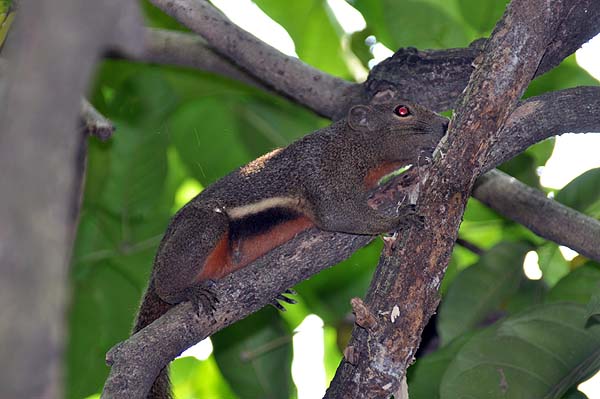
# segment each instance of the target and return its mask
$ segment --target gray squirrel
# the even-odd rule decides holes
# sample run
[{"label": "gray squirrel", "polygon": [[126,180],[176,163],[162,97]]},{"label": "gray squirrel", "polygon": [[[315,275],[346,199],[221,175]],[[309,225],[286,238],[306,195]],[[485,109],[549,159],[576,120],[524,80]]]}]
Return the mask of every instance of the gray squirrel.
[{"label": "gray squirrel", "polygon": [[[430,156],[447,129],[448,119],[410,101],[388,99],[378,102],[376,97],[370,104],[352,106],[345,118],[304,137],[284,148],[279,148],[239,168],[208,187],[183,207],[174,215],[159,246],[150,282],[136,321],[134,332],[141,330],[179,302],[192,301],[198,309],[206,306],[209,283],[245,266],[266,253],[290,240],[301,231],[314,227],[328,231],[374,235],[391,231],[400,224],[403,215],[384,216],[369,206],[367,200],[382,177],[400,168]],[[156,380],[149,398],[170,398],[166,367]]]}]

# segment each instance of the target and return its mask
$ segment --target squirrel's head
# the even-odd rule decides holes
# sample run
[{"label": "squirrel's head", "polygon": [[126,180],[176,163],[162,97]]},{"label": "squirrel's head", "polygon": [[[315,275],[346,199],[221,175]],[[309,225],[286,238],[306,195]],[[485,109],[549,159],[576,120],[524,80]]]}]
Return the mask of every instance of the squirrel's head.
[{"label": "squirrel's head", "polygon": [[396,99],[393,93],[387,90],[377,94],[368,105],[356,105],[350,109],[347,119],[349,127],[353,130],[371,132],[378,135],[409,136],[418,136],[423,134],[423,138],[436,143],[443,137],[448,128],[449,119],[411,101],[402,99]]}]

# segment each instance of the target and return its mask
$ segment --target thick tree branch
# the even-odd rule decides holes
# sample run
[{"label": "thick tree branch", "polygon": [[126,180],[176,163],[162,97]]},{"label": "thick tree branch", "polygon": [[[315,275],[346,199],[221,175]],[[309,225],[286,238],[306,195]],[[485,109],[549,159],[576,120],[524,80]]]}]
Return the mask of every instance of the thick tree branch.
[{"label": "thick tree branch", "polygon": [[358,249],[371,241],[372,237],[323,232],[316,229],[312,229],[301,234],[289,242],[275,249],[245,268],[218,281],[213,289],[219,299],[219,305],[215,311],[212,318],[206,314],[196,315],[187,301],[178,305],[162,317],[110,351],[107,355],[107,361],[112,367],[103,392],[102,398],[121,399],[140,398],[145,396],[162,367],[190,346],[204,338],[267,305],[281,292],[314,274],[348,257]]},{"label": "thick tree branch", "polygon": [[[420,51],[413,49],[400,49],[394,56],[375,67],[364,86],[349,83],[316,70],[294,58],[284,55],[233,24],[217,10],[205,1],[179,0],[173,2],[166,0],[152,0],[154,4],[206,39],[211,47],[234,62],[265,85],[324,116],[337,119],[343,116],[352,104],[366,101],[384,86],[393,85],[403,96],[438,111],[451,108],[465,86],[473,69],[472,64],[480,54],[485,40],[464,49],[434,50]],[[581,0],[570,10],[568,18],[562,20],[556,35],[549,43],[536,74],[537,77],[553,68],[587,41],[600,32],[600,27],[596,22],[600,17],[600,2],[593,0]]]},{"label": "thick tree branch", "polygon": [[399,389],[400,382],[418,347],[422,330],[439,303],[438,289],[447,266],[470,191],[483,166],[498,133],[535,73],[547,45],[554,35],[560,22],[569,13],[562,1],[538,0],[513,0],[495,29],[460,101],[449,129],[447,143],[442,143],[432,165],[413,172],[422,185],[408,196],[418,196],[418,213],[424,218],[424,227],[411,227],[402,237],[402,245],[390,247],[383,255],[367,295],[367,308],[379,319],[376,328],[366,329],[356,326],[349,344],[359,356],[355,362],[343,361],[325,397],[387,398]]},{"label": "thick tree branch", "polygon": [[530,146],[547,138],[569,132],[574,133],[600,132],[600,87],[580,87],[551,92],[528,99],[512,112],[485,162],[483,171],[488,171],[519,154]]},{"label": "thick tree branch", "polygon": [[0,201],[0,303],[4,304],[0,326],[0,356],[11,364],[0,373],[0,398],[61,398],[65,307],[67,300],[67,269],[74,228],[73,206],[79,196],[75,191],[75,166],[79,142],[75,139],[80,101],[96,60],[109,45],[119,44],[133,51],[141,45],[136,40],[141,37],[141,17],[136,3],[119,1],[87,2],[76,0],[56,0],[51,3],[30,1],[20,3],[14,27],[3,53],[7,62],[2,88],[0,114],[3,129],[0,138],[0,185],[3,189]]},{"label": "thick tree branch", "polygon": [[525,185],[514,178],[495,169],[478,179],[473,191],[473,196],[502,214],[530,229],[535,233],[543,237],[566,246],[592,259],[600,260],[600,224],[598,220],[578,212],[555,201],[548,200],[544,193]]},{"label": "thick tree branch", "polygon": [[286,56],[229,21],[227,17],[205,0],[149,0],[156,6],[207,40],[213,48],[259,79],[266,85],[273,88],[277,92],[291,98],[317,113],[330,118],[338,111],[341,97],[346,98],[354,85],[342,79],[334,77],[310,66],[295,58]]},{"label": "thick tree branch", "polygon": [[[430,50],[421,51],[411,48],[398,50],[393,56],[379,64],[372,70],[366,84],[367,97],[371,98],[380,88],[391,84],[405,97],[420,103],[435,111],[441,111],[453,108],[456,100],[466,85],[473,70],[473,64],[481,53],[485,40],[475,41],[470,47],[464,49]],[[573,53],[585,43],[600,32],[600,26],[597,22],[600,18],[600,2],[593,0],[574,1],[572,8],[560,23],[555,35],[550,41],[535,76],[540,76],[556,66],[565,58]]]}]

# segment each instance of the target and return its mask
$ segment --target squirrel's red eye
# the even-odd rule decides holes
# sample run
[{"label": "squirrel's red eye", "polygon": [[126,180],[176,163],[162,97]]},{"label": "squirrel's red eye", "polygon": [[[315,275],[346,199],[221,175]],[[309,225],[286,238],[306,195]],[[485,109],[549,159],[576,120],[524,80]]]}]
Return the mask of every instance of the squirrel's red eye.
[{"label": "squirrel's red eye", "polygon": [[410,115],[410,111],[408,107],[403,105],[399,105],[394,109],[394,113],[399,116],[401,117],[405,117],[409,115]]}]

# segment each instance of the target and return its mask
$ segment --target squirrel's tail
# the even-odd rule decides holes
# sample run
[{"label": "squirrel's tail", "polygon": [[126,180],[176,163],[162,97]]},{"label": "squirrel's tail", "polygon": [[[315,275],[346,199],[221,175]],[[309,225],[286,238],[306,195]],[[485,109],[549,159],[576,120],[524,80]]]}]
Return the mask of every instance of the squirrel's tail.
[{"label": "squirrel's tail", "polygon": [[[162,300],[158,295],[155,290],[152,278],[145,294],[141,305],[138,314],[134,328],[132,333],[136,333],[157,319],[174,306]],[[167,366],[161,370],[154,383],[148,395],[148,399],[172,399],[171,395],[170,382],[168,374],[168,368]]]}]

